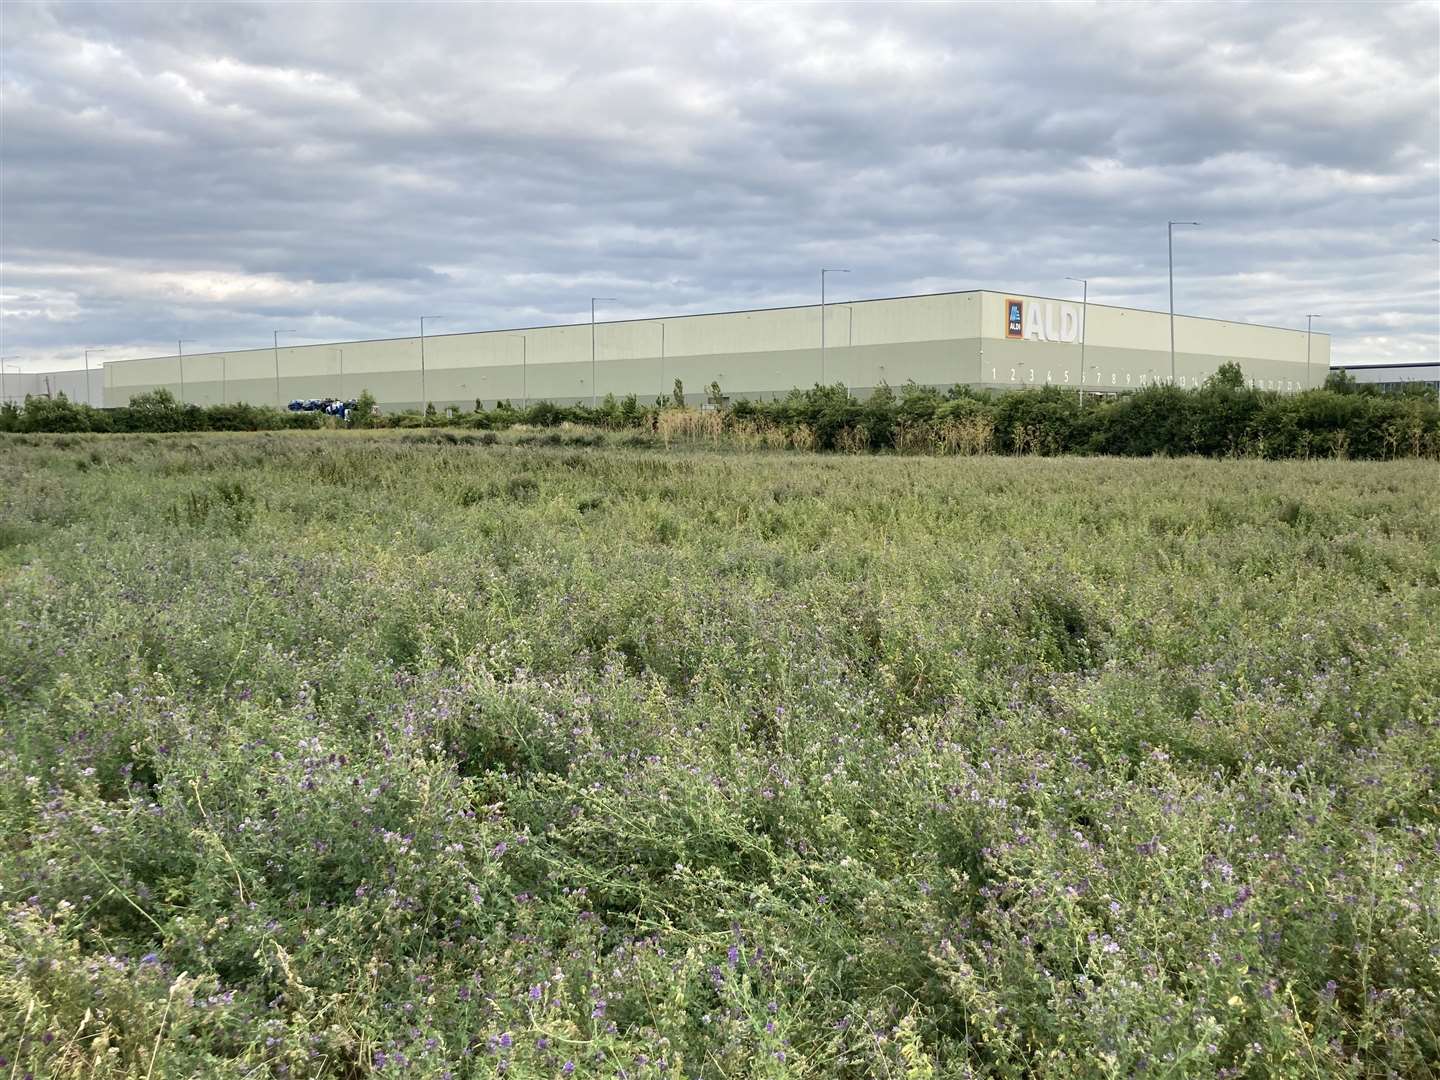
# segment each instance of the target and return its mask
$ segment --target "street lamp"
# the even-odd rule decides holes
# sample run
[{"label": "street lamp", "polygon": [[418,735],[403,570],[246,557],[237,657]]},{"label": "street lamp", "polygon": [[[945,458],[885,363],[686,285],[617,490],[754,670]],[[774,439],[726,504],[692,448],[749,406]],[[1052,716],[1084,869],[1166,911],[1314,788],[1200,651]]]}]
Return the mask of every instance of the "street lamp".
[{"label": "street lamp", "polygon": [[1169,321],[1170,343],[1170,384],[1174,386],[1176,377],[1175,366],[1174,305],[1173,272],[1173,227],[1177,225],[1194,226],[1201,226],[1198,221],[1169,221],[1167,227],[1167,244],[1169,267]]},{"label": "street lamp", "polygon": [[1316,314],[1307,314],[1306,347],[1306,389],[1310,389],[1312,385],[1311,374],[1311,325],[1314,318],[1323,316]]},{"label": "street lamp", "polygon": [[278,334],[282,332],[294,334],[299,332],[294,330],[273,330],[272,335],[276,405],[277,410],[282,408],[280,389],[280,384],[278,354]]},{"label": "street lamp", "polygon": [[425,330],[425,323],[427,319],[431,320],[444,319],[444,315],[427,315],[419,317],[420,331],[421,393],[420,411],[423,418],[425,414],[428,403],[426,379]]},{"label": "street lamp", "polygon": [[597,302],[619,302],[618,298],[608,297],[592,297],[590,302],[591,310],[591,321],[592,369],[591,378],[592,400],[591,410],[596,409],[596,348],[595,325],[595,310]]},{"label": "street lamp", "polygon": [[93,406],[92,398],[90,374],[89,361],[90,352],[106,351],[104,347],[97,348],[88,348],[84,350],[85,358],[85,376],[86,406]]},{"label": "street lamp", "polygon": [[[1436,399],[1437,407],[1440,407],[1440,371],[1437,371],[1436,388]],[[1431,238],[1431,242],[1434,243],[1440,244],[1440,238]]]},{"label": "street lamp", "polygon": [[177,339],[177,355],[179,370],[180,396],[180,402],[183,406],[185,399],[184,375],[183,364],[183,343],[188,341],[193,343],[194,339],[182,339]]},{"label": "street lamp", "polygon": [[825,328],[826,302],[826,286],[825,275],[829,273],[850,273],[850,269],[830,268],[823,268],[820,272],[821,299],[820,310],[820,331],[821,345],[820,368],[820,384],[824,386],[826,377],[825,364],[826,342]]},{"label": "street lamp", "polygon": [[523,334],[507,334],[499,336],[510,338],[517,338],[522,341],[522,394],[527,410],[529,405],[528,392],[528,376],[527,372],[528,360],[528,336]]},{"label": "street lamp", "polygon": [[0,403],[10,400],[4,389],[4,361],[8,359],[12,360],[21,358],[17,355],[12,355],[8,356],[0,356]]},{"label": "street lamp", "polygon": [[1086,327],[1088,312],[1088,279],[1067,276],[1066,280],[1082,283],[1082,313],[1080,329],[1080,399],[1083,404],[1085,360]]},{"label": "street lamp", "polygon": [[666,340],[665,323],[663,320],[659,322],[660,336],[660,376],[661,398],[665,393],[665,371],[666,349]]}]

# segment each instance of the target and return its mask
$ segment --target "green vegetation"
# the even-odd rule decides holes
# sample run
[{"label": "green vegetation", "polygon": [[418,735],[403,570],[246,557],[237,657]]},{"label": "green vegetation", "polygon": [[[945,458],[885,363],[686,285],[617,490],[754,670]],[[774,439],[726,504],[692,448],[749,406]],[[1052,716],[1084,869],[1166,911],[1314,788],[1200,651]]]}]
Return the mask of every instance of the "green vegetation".
[{"label": "green vegetation", "polygon": [[625,437],[554,434],[608,445],[544,447],[489,433],[351,431],[187,436],[0,436],[0,1050],[7,1074],[53,1077],[453,1077],[804,1078],[1426,1076],[1440,1063],[1440,511],[1434,462],[858,457],[623,449]]},{"label": "green vegetation", "polygon": [[[885,386],[862,400],[839,385],[796,390],[779,401],[730,401],[717,381],[705,388],[705,410],[689,410],[683,384],[677,378],[672,396],[645,407],[633,394],[619,400],[610,394],[593,408],[583,404],[562,407],[543,401],[519,408],[504,400],[488,411],[478,399],[473,412],[443,415],[431,404],[421,413],[376,416],[374,397],[362,393],[350,427],[449,427],[501,431],[521,426],[547,428],[565,425],[654,434],[666,446],[674,438],[802,450],[921,453],[1083,454],[1285,458],[1327,457],[1384,460],[1406,457],[1440,457],[1440,409],[1430,391],[1380,394],[1337,371],[1324,389],[1292,395],[1246,388],[1240,366],[1228,362],[1203,387],[1194,390],[1157,386],[1102,399],[1051,386],[992,395],[957,386],[944,394],[911,383],[898,392]],[[59,400],[28,399],[23,409],[0,408],[0,432],[125,432],[251,430],[332,425],[313,414],[292,414],[247,406],[181,407],[164,391],[155,391],[124,408],[102,412]]]},{"label": "green vegetation", "polygon": [[54,397],[27,396],[22,407],[7,401],[0,409],[0,432],[43,433],[151,433],[197,431],[253,431],[316,428],[320,427],[318,414],[283,412],[269,406],[256,406],[239,403],[203,407],[179,402],[167,390],[156,390],[133,398],[128,406],[104,410],[70,400],[62,393]]}]

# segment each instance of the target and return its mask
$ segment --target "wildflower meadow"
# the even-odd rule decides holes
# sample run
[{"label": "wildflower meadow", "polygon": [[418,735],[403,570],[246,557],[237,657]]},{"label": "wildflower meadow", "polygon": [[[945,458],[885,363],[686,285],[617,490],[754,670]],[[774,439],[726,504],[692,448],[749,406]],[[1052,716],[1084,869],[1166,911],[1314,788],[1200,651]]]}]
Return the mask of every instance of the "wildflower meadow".
[{"label": "wildflower meadow", "polygon": [[440,440],[392,430],[0,437],[0,1076],[74,1078],[737,1078],[1429,1077],[1440,1067],[1440,477],[1435,461],[840,455],[690,446],[548,445],[487,433]]}]

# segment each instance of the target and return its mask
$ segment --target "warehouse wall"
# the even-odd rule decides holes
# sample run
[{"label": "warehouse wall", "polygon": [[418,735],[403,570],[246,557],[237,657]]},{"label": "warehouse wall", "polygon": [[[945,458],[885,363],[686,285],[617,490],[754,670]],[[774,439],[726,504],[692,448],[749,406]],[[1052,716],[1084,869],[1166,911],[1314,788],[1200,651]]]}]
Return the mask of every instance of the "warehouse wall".
[{"label": "warehouse wall", "polygon": [[[633,393],[645,402],[670,393],[677,377],[695,402],[713,380],[730,396],[770,398],[823,381],[840,382],[862,395],[882,383],[897,387],[909,381],[942,388],[956,383],[1002,387],[1035,384],[1080,385],[1079,342],[1006,339],[1006,294],[975,292],[828,304],[823,361],[818,306],[598,323],[592,387],[590,324],[426,336],[423,398],[419,338],[288,346],[184,357],[184,400],[201,404],[242,401],[283,406],[294,398],[354,397],[367,388],[386,410],[418,408],[425,399],[439,406],[543,399],[563,403]],[[1196,385],[1226,360],[1237,359],[1248,375],[1282,390],[1304,386],[1304,332],[1177,316],[1177,375],[1184,385]],[[1164,314],[1090,305],[1085,386],[1117,391],[1168,375],[1168,319]],[[182,397],[179,360],[173,356],[105,364],[105,401],[113,406],[160,386]],[[1312,340],[1312,383],[1319,386],[1329,363],[1329,338],[1317,333]],[[1060,304],[1046,298],[1018,297],[1028,304]]]},{"label": "warehouse wall", "polygon": [[[1042,312],[1046,333],[1060,326],[1060,308],[1072,307],[1078,324],[1084,315],[1085,363],[1084,386],[1097,390],[1116,391],[1168,380],[1170,373],[1169,314],[1092,304],[1015,294],[984,294],[982,384],[996,387],[1036,384],[1081,385],[1079,333],[1072,341],[1037,340],[1028,336],[1017,340],[1007,336],[1007,302],[1016,298],[1024,303],[1028,331],[1032,308]],[[1199,387],[1223,362],[1238,362],[1248,379],[1260,388],[1292,392],[1323,385],[1330,364],[1330,336],[1319,333],[1311,335],[1309,364],[1306,360],[1306,335],[1304,331],[1177,315],[1175,319],[1175,383],[1182,387]]]},{"label": "warehouse wall", "polygon": [[[696,402],[712,380],[731,396],[772,397],[822,380],[819,306],[797,308],[598,323],[595,332],[595,394],[636,395],[646,401],[671,393],[676,377]],[[979,293],[968,293],[828,305],[823,378],[864,392],[884,381],[948,385],[978,378]],[[370,341],[251,350],[184,356],[184,400],[201,404],[242,401],[283,405],[298,397],[354,397],[367,388],[387,410],[417,408],[421,402],[420,340],[415,337]],[[589,401],[592,395],[591,328],[588,323],[517,330],[425,336],[424,398],[440,406],[511,400]],[[177,356],[110,363],[105,370],[106,403],[119,406],[135,395],[162,387],[181,397],[181,368]]]},{"label": "warehouse wall", "polygon": [[87,395],[87,378],[85,370],[38,371],[16,372],[7,365],[0,383],[0,400],[22,405],[27,395],[36,397],[57,396],[62,393],[72,401],[89,403],[99,407],[103,402],[103,384],[104,374],[97,359],[88,376],[89,386]]}]

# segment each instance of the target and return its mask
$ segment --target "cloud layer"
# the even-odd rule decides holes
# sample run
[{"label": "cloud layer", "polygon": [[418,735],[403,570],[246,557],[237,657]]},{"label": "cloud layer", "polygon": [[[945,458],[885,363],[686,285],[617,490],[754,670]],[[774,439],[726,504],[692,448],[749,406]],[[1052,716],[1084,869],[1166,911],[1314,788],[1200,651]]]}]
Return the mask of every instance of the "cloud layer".
[{"label": "cloud layer", "polygon": [[1316,311],[1339,360],[1431,359],[1437,355],[1440,215],[1440,8],[1418,5],[917,6],[7,5],[3,28],[3,351],[38,367],[77,363],[84,345],[110,345],[107,359],[167,352],[267,344],[272,328],[296,329],[295,341],[411,334],[419,314],[445,314],[444,331],[580,319],[592,295],[619,296],[612,317],[814,302],[820,265],[854,269],[834,283],[837,299],[979,287],[1068,295],[1067,276],[1088,276],[1094,300],[1162,309],[1167,304],[1165,220],[1199,218],[1206,226],[1176,231],[1176,308],[1182,312],[1300,327]]}]

